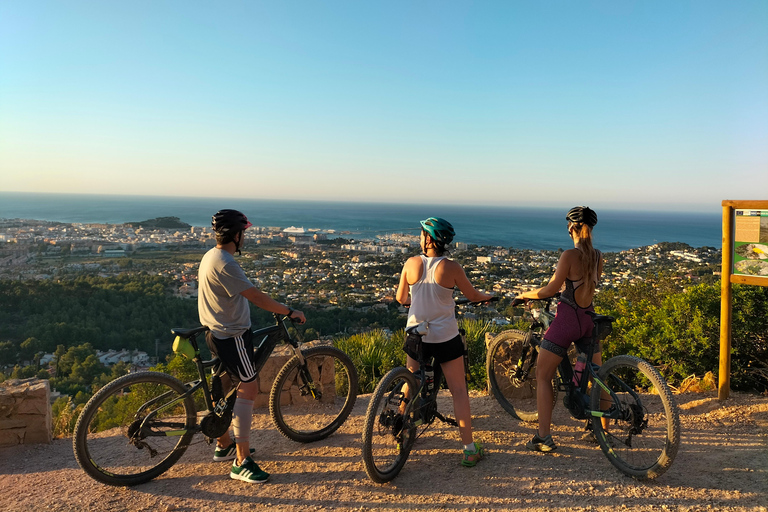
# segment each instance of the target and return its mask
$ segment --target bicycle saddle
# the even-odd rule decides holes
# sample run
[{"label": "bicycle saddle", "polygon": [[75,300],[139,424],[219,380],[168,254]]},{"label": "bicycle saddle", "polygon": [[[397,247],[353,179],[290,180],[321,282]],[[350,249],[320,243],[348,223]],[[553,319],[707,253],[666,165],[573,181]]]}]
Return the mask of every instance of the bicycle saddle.
[{"label": "bicycle saddle", "polygon": [[600,315],[595,313],[591,311],[587,311],[587,314],[593,319],[594,323],[607,322],[605,321],[611,322],[615,321],[615,318],[611,316],[605,315]]},{"label": "bicycle saddle", "polygon": [[190,329],[185,329],[177,328],[171,329],[172,335],[179,336],[183,338],[188,338],[198,333],[207,331],[209,327],[203,326],[198,327]]}]

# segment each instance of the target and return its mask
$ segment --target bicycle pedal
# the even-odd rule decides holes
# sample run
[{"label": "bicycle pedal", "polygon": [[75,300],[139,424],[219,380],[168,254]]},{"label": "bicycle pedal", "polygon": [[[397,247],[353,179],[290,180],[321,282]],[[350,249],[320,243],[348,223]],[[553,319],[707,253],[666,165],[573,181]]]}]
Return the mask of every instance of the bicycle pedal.
[{"label": "bicycle pedal", "polygon": [[227,407],[227,401],[223,398],[221,398],[215,405],[213,410],[216,415],[221,416],[226,411]]}]

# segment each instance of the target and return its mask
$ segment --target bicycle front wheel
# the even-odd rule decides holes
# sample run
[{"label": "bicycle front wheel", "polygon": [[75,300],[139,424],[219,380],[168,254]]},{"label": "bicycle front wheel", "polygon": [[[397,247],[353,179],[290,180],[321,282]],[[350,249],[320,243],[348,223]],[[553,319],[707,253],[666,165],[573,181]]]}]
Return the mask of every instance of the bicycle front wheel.
[{"label": "bicycle front wheel", "polygon": [[[517,419],[528,422],[534,422],[538,420],[536,381],[536,355],[534,347],[526,341],[527,334],[521,331],[513,330],[508,330],[500,333],[492,342],[487,354],[486,366],[490,390],[504,410]],[[557,386],[553,380],[553,408],[557,398]],[[524,357],[523,348],[527,349]]]},{"label": "bicycle front wheel", "polygon": [[[603,411],[619,418],[610,420],[608,428],[604,429],[599,419],[595,418],[592,422],[595,435],[604,453],[613,465],[626,474],[639,479],[653,479],[664,473],[671,465],[678,451],[680,442],[680,428],[679,411],[668,385],[656,369],[644,360],[628,355],[612,357],[599,369],[598,378],[606,385],[607,391],[598,385],[592,385],[591,406],[593,411]],[[607,397],[609,389],[611,398]]]},{"label": "bicycle front wheel", "polygon": [[187,390],[184,384],[170,375],[158,372],[140,372],[123,376],[101,388],[87,403],[77,421],[73,436],[73,447],[76,460],[83,470],[91,477],[105,484],[120,486],[130,486],[146,482],[160,475],[177,462],[187,448],[195,431],[196,421],[196,411],[192,397],[182,397]]},{"label": "bicycle front wheel", "polygon": [[278,430],[285,436],[297,442],[312,442],[326,438],[340,427],[349,415],[356,401],[358,382],[357,372],[350,358],[339,349],[331,346],[318,346],[301,351],[306,364],[302,365],[297,356],[292,357],[282,368],[275,379],[270,394],[270,414]]},{"label": "bicycle front wheel", "polygon": [[[416,436],[416,428],[411,418],[406,418],[403,413],[406,407],[419,388],[419,381],[407,368],[398,367],[387,373],[379,383],[375,389],[367,409],[362,439],[362,450],[364,466],[367,474],[374,482],[383,483],[390,481],[397,476],[405,463]],[[411,407],[411,412],[414,413],[415,409]]]}]

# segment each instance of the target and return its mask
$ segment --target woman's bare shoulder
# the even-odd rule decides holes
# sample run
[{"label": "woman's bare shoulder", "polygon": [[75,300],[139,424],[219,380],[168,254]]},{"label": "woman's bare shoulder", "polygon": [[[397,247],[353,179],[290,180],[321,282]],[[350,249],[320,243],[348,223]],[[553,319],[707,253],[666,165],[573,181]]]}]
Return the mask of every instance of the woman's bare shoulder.
[{"label": "woman's bare shoulder", "polygon": [[580,251],[576,248],[572,248],[564,251],[561,255],[561,259],[567,260],[580,259]]},{"label": "woman's bare shoulder", "polygon": [[406,265],[411,265],[409,266],[416,265],[421,265],[422,261],[421,256],[417,255],[416,256],[412,256],[406,260],[405,266]]},{"label": "woman's bare shoulder", "polygon": [[444,276],[455,283],[464,278],[465,272],[462,266],[456,261],[446,258],[440,262],[436,270],[437,274],[436,275],[440,278]]},{"label": "woman's bare shoulder", "polygon": [[413,256],[407,259],[404,265],[404,271],[409,272],[415,272],[418,274],[420,274],[422,267],[422,261],[421,257],[417,255],[418,256]]}]

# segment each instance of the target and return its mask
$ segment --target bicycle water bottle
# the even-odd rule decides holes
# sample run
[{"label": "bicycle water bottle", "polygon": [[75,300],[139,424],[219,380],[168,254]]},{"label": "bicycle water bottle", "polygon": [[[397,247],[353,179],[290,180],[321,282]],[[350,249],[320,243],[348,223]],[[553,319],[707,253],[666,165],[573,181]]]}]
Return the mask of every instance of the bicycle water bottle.
[{"label": "bicycle water bottle", "polygon": [[433,367],[429,365],[425,365],[424,369],[425,381],[425,388],[428,394],[432,393],[434,389],[434,371]]},{"label": "bicycle water bottle", "polygon": [[575,386],[579,386],[586,364],[586,353],[580,352],[577,358],[574,368],[574,373],[572,381]]}]

